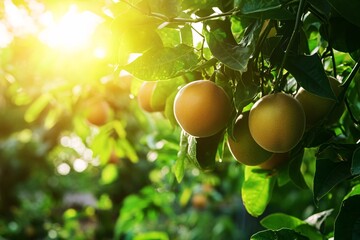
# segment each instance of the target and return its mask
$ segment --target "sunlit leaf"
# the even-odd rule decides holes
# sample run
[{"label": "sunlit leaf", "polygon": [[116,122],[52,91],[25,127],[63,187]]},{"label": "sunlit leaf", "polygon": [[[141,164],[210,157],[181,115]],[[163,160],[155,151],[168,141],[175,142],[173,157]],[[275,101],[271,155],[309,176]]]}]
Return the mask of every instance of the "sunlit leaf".
[{"label": "sunlit leaf", "polygon": [[241,192],[244,205],[248,213],[256,217],[260,216],[265,210],[271,198],[273,189],[275,182],[276,178],[268,174],[268,172],[261,172],[256,170],[257,168],[245,166],[245,180],[242,186]]},{"label": "sunlit leaf", "polygon": [[315,228],[311,226],[304,221],[293,216],[292,216],[285,214],[280,213],[276,213],[265,217],[265,218],[261,220],[261,225],[262,225],[268,229],[273,230],[279,230],[285,228],[294,230],[302,235],[307,237],[312,240],[323,240],[323,238],[319,231]]},{"label": "sunlit leaf", "polygon": [[161,80],[173,78],[182,74],[183,74],[191,69],[196,66],[199,61],[197,56],[194,51],[194,49],[188,46],[182,44],[174,48],[168,48],[154,49],[147,52],[123,68],[128,71],[138,78],[145,80]]},{"label": "sunlit leaf", "polygon": [[251,236],[250,240],[310,240],[310,239],[293,230],[284,228],[285,229],[275,230],[267,230],[259,232]]},{"label": "sunlit leaf", "polygon": [[159,232],[151,231],[153,232],[148,232],[139,234],[134,237],[133,239],[136,240],[146,240],[151,239],[164,240],[168,240],[169,238],[168,234],[165,232]]},{"label": "sunlit leaf", "polygon": [[101,183],[103,184],[107,184],[111,183],[117,179],[118,177],[118,173],[116,165],[112,164],[108,164],[102,169],[101,176]]},{"label": "sunlit leaf", "polygon": [[36,120],[51,100],[51,96],[47,94],[42,94],[32,103],[25,113],[24,117],[27,122],[32,122]]}]

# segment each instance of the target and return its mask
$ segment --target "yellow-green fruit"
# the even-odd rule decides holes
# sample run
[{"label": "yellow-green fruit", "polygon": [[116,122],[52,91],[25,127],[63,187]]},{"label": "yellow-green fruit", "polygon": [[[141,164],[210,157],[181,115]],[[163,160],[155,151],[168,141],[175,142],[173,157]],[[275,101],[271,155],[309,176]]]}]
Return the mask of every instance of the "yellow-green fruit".
[{"label": "yellow-green fruit", "polygon": [[109,104],[104,100],[94,100],[96,99],[89,101],[89,107],[86,112],[86,118],[89,123],[99,126],[106,124],[110,117],[110,114],[111,110]]},{"label": "yellow-green fruit", "polygon": [[275,93],[263,97],[254,104],[250,111],[249,118],[249,126],[250,132],[256,143],[269,152],[280,153],[288,152],[299,143],[305,130],[305,114],[300,102],[291,96],[284,93]]},{"label": "yellow-green fruit", "polygon": [[232,107],[230,100],[224,90],[213,82],[208,80],[198,80],[189,83],[179,90],[174,101],[174,115],[178,123],[184,131],[193,136],[198,137],[208,137],[213,135],[225,128],[231,115]]},{"label": "yellow-green fruit", "polygon": [[[302,88],[301,87],[295,97],[302,105],[306,116],[306,127],[310,127],[318,123],[328,115],[336,103],[336,101],[331,99],[325,98],[311,93]],[[340,103],[339,105],[329,117],[330,123],[337,121],[341,116],[344,110],[344,103]],[[336,97],[338,97],[341,91],[340,82],[330,75],[328,78],[331,87]]]},{"label": "yellow-green fruit", "polygon": [[138,97],[137,95],[139,105],[144,111],[151,112],[159,112],[164,111],[166,98],[165,97],[163,101],[157,101],[156,104],[153,100],[152,102],[154,92],[157,82],[153,81],[144,81],[138,91]]},{"label": "yellow-green fruit", "polygon": [[228,139],[228,144],[230,151],[235,159],[241,163],[246,165],[253,166],[258,165],[268,159],[272,156],[271,152],[267,151],[258,145],[254,140],[250,133],[249,126],[248,127],[249,112],[244,112],[246,113],[241,114],[236,121],[233,132],[235,139],[232,139],[230,136]]}]

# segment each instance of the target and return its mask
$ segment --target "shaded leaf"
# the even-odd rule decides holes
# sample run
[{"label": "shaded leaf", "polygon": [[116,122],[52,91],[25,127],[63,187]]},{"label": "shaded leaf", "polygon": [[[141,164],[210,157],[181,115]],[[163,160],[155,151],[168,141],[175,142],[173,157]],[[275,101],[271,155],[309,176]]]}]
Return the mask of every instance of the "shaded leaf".
[{"label": "shaded leaf", "polygon": [[194,49],[188,46],[181,44],[174,48],[168,48],[154,49],[150,50],[139,57],[135,60],[124,67],[124,69],[134,75],[134,76],[144,80],[161,80],[173,78],[185,73],[191,69],[196,66],[199,61],[198,56],[194,53]]},{"label": "shaded leaf", "polygon": [[281,20],[290,19],[295,19],[295,13],[287,8],[282,5],[288,1],[274,0],[235,0],[233,5],[241,10],[241,14],[245,14],[247,17],[252,17],[266,19],[277,19]]},{"label": "shaded leaf", "polygon": [[316,170],[314,178],[314,197],[316,201],[320,200],[324,196],[334,187],[341,182],[351,177],[351,167],[352,163],[351,162],[353,153],[355,146],[351,144],[328,144],[328,145],[321,146],[317,155],[316,166]]},{"label": "shaded leaf", "polygon": [[326,75],[320,58],[317,54],[311,55],[297,55],[289,54],[286,62],[285,63],[285,67],[294,77],[299,84],[306,90],[312,93],[323,97],[332,99],[337,100],[332,90],[328,79]]},{"label": "shaded leaf", "polygon": [[360,26],[355,25],[346,20],[343,15],[338,15],[335,13],[336,16],[330,18],[329,23],[320,27],[320,32],[324,38],[330,43],[333,48],[339,51],[346,52],[353,52],[360,49]]},{"label": "shaded leaf", "polygon": [[292,182],[297,186],[302,189],[308,189],[306,182],[302,173],[301,170],[302,161],[304,153],[304,149],[299,146],[292,150],[290,155],[291,161],[289,164],[289,176]]},{"label": "shaded leaf", "polygon": [[360,175],[360,148],[358,148],[354,151],[352,159],[351,174],[354,175]]},{"label": "shaded leaf", "polygon": [[339,14],[345,18],[350,22],[360,27],[360,17],[359,12],[360,6],[360,2],[356,0],[327,0],[330,4]]},{"label": "shaded leaf", "polygon": [[340,211],[335,221],[334,236],[335,239],[359,239],[360,235],[360,203],[359,205],[360,199],[360,185],[356,185],[348,195],[344,199],[342,203]]},{"label": "shaded leaf", "polygon": [[230,68],[244,73],[247,69],[247,64],[255,49],[256,42],[261,26],[260,21],[255,21],[249,26],[248,26],[242,39],[238,45],[231,31],[231,26],[230,21],[213,20],[206,22],[207,30],[205,32],[206,40],[213,55],[215,57],[220,61]]},{"label": "shaded leaf", "polygon": [[216,156],[220,142],[224,135],[224,131],[221,131],[216,134],[212,136],[208,137],[200,138],[196,138],[189,135],[189,149],[188,151],[190,159],[195,166],[202,170],[213,170],[215,166]]}]

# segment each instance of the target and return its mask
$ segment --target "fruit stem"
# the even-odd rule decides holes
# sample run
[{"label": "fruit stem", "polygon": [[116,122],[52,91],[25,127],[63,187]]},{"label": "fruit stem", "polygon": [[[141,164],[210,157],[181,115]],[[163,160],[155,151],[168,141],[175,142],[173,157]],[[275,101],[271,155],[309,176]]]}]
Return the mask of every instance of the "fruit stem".
[{"label": "fruit stem", "polygon": [[274,90],[274,92],[278,92],[281,90],[280,87],[282,85],[281,83],[283,80],[283,72],[284,66],[289,54],[291,48],[294,42],[296,33],[297,33],[300,27],[301,20],[304,10],[306,0],[300,0],[297,12],[294,28],[292,33],[288,44],[286,48],[284,56],[281,63],[280,68],[277,75]]}]

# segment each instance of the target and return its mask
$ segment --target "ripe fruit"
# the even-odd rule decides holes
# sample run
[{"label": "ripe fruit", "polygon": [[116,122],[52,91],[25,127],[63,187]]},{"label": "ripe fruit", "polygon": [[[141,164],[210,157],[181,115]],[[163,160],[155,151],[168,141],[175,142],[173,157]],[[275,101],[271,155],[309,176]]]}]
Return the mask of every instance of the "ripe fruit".
[{"label": "ripe fruit", "polygon": [[86,118],[88,122],[95,125],[100,126],[104,125],[109,120],[110,116],[110,107],[108,103],[104,100],[94,100],[89,102],[88,109],[86,113]]},{"label": "ripe fruit", "polygon": [[249,126],[250,132],[256,143],[269,152],[280,153],[288,152],[289,151],[298,144],[302,137],[305,129],[305,114],[301,104],[293,97],[284,93],[276,93],[265,96],[256,102],[250,110],[249,119]]},{"label": "ripe fruit", "polygon": [[265,161],[271,157],[272,153],[267,151],[258,145],[253,138],[250,133],[249,126],[248,127],[249,112],[244,112],[246,113],[241,114],[236,121],[233,132],[235,139],[232,139],[230,136],[228,139],[228,144],[230,151],[236,160],[246,165],[252,166],[257,165]]},{"label": "ripe fruit", "polygon": [[289,153],[274,153],[269,159],[259,165],[259,167],[265,170],[272,170],[282,166],[284,164],[288,161],[289,161]]},{"label": "ripe fruit", "polygon": [[198,80],[189,83],[182,88],[177,94],[174,101],[174,115],[178,123],[182,128],[185,131],[189,134],[196,137],[208,137],[213,135],[224,129],[227,124],[231,114],[232,109],[230,100],[224,90],[213,82],[206,80]]},{"label": "ripe fruit", "polygon": [[[309,127],[313,126],[326,117],[327,113],[328,115],[336,103],[334,100],[318,96],[309,92],[302,88],[301,87],[295,97],[302,105],[306,116],[306,126]],[[330,85],[336,97],[338,97],[341,91],[341,87],[339,87],[340,83],[336,78],[330,76],[328,77]],[[329,118],[331,123],[337,121],[341,116],[344,110],[344,103],[341,103],[334,111]]]},{"label": "ripe fruit", "polygon": [[192,203],[192,205],[194,208],[201,209],[205,208],[207,204],[207,199],[206,195],[199,193],[194,195],[193,196],[191,201]]},{"label": "ripe fruit", "polygon": [[155,88],[156,88],[157,82],[153,81],[144,81],[139,89],[137,99],[138,97],[138,102],[141,108],[146,111],[149,112],[159,112],[164,110],[166,98],[165,97],[163,101],[153,101],[153,96]]}]

